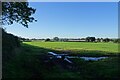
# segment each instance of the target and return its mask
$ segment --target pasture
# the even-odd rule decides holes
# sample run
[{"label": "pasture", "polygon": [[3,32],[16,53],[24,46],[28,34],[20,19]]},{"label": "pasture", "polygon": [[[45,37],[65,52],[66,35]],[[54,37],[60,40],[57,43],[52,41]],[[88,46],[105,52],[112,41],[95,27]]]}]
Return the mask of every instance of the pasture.
[{"label": "pasture", "polygon": [[29,44],[30,45],[39,47],[47,49],[50,49],[58,51],[68,52],[69,53],[70,52],[74,54],[86,54],[87,56],[87,54],[91,55],[98,54],[98,55],[102,54],[106,55],[105,54],[109,55],[113,55],[118,53],[118,44],[109,42],[110,43],[106,43],[98,42],[100,43],[88,42],[46,42],[34,41],[32,42],[24,42],[25,44]]},{"label": "pasture", "polygon": [[[46,63],[45,60],[47,52],[52,51],[57,53],[61,53],[67,51],[66,53],[79,54],[86,56],[88,55],[93,56],[93,55],[98,56],[96,55],[103,54],[101,55],[107,54],[111,55],[113,54],[117,54],[118,48],[117,50],[118,45],[113,43],[91,43],[85,42],[87,43],[81,42],[44,42],[35,41],[31,42],[23,42],[21,48],[14,52],[17,54],[14,56],[12,60],[11,60],[5,65],[3,71],[4,69],[3,77],[10,78],[19,79],[17,78],[34,79],[42,79],[46,80],[51,79],[64,79],[68,78],[72,79],[89,80],[93,79],[94,80],[100,79],[113,80],[119,80],[119,78],[118,73],[119,75],[118,68],[118,57],[113,57],[107,58],[103,60],[97,61],[86,61],[79,59],[69,59],[75,64],[74,67],[75,67],[74,69],[64,68],[64,64],[60,63],[54,63],[50,61]],[[71,52],[68,52],[69,51]],[[109,54],[110,53],[112,54]]]}]

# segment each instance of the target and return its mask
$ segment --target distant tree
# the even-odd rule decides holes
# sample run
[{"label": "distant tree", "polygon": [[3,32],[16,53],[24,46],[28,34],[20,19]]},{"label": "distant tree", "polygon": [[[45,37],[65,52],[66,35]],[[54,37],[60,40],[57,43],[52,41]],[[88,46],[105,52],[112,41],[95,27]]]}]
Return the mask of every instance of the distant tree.
[{"label": "distant tree", "polygon": [[90,37],[86,37],[86,41],[89,42],[90,42]]},{"label": "distant tree", "polygon": [[36,38],[32,38],[31,40],[38,40]]},{"label": "distant tree", "polygon": [[86,41],[89,42],[94,42],[95,41],[95,37],[86,37]]},{"label": "distant tree", "polygon": [[101,42],[101,39],[99,38],[97,38],[97,42]]},{"label": "distant tree", "polygon": [[16,22],[19,23],[28,28],[28,23],[30,23],[34,21],[37,21],[32,17],[30,16],[33,14],[34,14],[36,10],[34,8],[30,7],[29,6],[28,2],[2,2],[2,23],[3,25],[7,24],[10,25],[14,23],[12,22]]},{"label": "distant tree", "polygon": [[90,41],[93,42],[95,42],[96,38],[95,40],[95,37],[90,37]]},{"label": "distant tree", "polygon": [[79,40],[86,40],[86,38],[82,38]]},{"label": "distant tree", "polygon": [[50,41],[51,41],[48,37],[46,40],[45,38],[45,42]]},{"label": "distant tree", "polygon": [[70,39],[64,38],[63,41],[66,42]]},{"label": "distant tree", "polygon": [[116,43],[120,43],[120,39],[114,39],[113,42]]},{"label": "distant tree", "polygon": [[54,37],[53,40],[55,41],[59,41],[59,38],[58,37]]},{"label": "distant tree", "polygon": [[28,37],[27,39],[26,37],[25,42],[31,42],[31,41]]},{"label": "distant tree", "polygon": [[111,40],[108,38],[103,39],[104,42],[109,42]]},{"label": "distant tree", "polygon": [[19,38],[20,41],[25,41],[27,39],[23,38]]}]

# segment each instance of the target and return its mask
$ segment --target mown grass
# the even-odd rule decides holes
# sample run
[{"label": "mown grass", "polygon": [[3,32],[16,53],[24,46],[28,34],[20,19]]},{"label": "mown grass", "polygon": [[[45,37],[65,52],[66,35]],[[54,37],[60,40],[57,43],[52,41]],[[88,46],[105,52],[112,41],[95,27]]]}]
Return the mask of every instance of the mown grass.
[{"label": "mown grass", "polygon": [[34,46],[41,47],[49,49],[51,49],[59,51],[63,51],[69,53],[69,52],[71,53],[73,52],[75,54],[88,55],[88,56],[92,55],[90,56],[96,55],[100,55],[100,56],[104,54],[105,55],[112,55],[117,54],[119,53],[118,48],[118,44],[110,42],[108,43],[101,43],[87,42],[46,42],[35,41],[31,42],[23,42],[26,44],[32,45]]}]

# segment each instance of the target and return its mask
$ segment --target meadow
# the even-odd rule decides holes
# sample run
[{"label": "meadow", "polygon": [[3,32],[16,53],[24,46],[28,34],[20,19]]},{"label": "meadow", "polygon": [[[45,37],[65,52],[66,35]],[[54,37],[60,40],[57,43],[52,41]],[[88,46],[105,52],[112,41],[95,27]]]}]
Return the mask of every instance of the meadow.
[{"label": "meadow", "polygon": [[80,55],[85,54],[87,57],[87,55],[91,55],[92,56],[96,54],[97,55],[102,55],[100,54],[108,55],[112,55],[117,54],[119,53],[118,48],[118,44],[110,42],[109,43],[99,42],[98,43],[92,42],[46,42],[34,41],[32,42],[25,42],[23,43],[28,44],[30,45],[44,48],[49,49],[55,50],[58,51],[62,51],[67,53],[78,54],[82,54]]},{"label": "meadow", "polygon": [[45,60],[48,52],[51,51],[58,53],[67,52],[65,53],[80,54],[85,56],[89,55],[91,56],[95,55],[96,56],[100,54],[104,55],[107,54],[111,55],[114,54],[118,54],[118,44],[112,43],[97,43],[79,42],[46,42],[35,41],[31,42],[24,42],[20,45],[22,46],[16,50],[15,51],[16,55],[3,67],[3,77],[17,79],[42,79],[46,80],[51,79],[66,79],[70,78],[71,79],[90,80],[98,80],[96,79],[104,80],[102,79],[111,80],[119,80],[119,76],[118,67],[119,66],[118,61],[118,57],[110,57],[103,60],[97,61],[86,61],[79,59],[70,59],[76,64],[74,65],[75,69],[71,69],[63,67],[62,62],[58,63],[56,63],[49,61],[46,64]]}]

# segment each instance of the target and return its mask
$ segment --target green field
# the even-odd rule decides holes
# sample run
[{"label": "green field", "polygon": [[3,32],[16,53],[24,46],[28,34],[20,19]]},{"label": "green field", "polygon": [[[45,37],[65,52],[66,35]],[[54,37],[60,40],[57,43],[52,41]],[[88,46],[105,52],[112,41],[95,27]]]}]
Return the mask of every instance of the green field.
[{"label": "green field", "polygon": [[80,54],[86,54],[93,53],[90,55],[94,54],[98,54],[96,53],[101,54],[110,54],[115,53],[113,54],[118,53],[118,44],[114,43],[99,43],[85,42],[46,42],[34,41],[32,42],[25,42],[23,43],[28,44],[34,46],[41,47],[42,48],[55,50],[60,51],[70,52],[74,54],[77,54],[75,53]]},{"label": "green field", "polygon": [[[117,49],[118,45],[113,43],[97,43],[71,42],[41,42],[35,41],[37,42],[23,42],[21,46],[21,47],[16,50],[15,51],[16,54],[7,64],[3,65],[4,70],[3,77],[17,79],[23,79],[27,80],[32,79],[38,78],[36,79],[41,79],[41,78],[45,80],[52,79],[67,79],[65,78],[84,80],[98,80],[96,79],[104,80],[102,79],[109,80],[119,80],[118,63],[118,57],[112,57],[112,56],[103,60],[97,61],[86,61],[79,59],[71,59],[75,64],[75,69],[64,68],[62,65],[54,63],[49,62],[47,63],[44,62],[44,58],[46,57],[47,52],[52,51],[57,53],[61,53],[62,52],[67,51],[67,53],[79,54],[90,55],[97,55],[95,56],[102,54],[102,55],[111,53],[110,55],[117,53],[118,50]],[[71,52],[68,52],[69,51]]]}]

